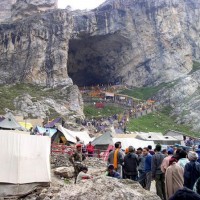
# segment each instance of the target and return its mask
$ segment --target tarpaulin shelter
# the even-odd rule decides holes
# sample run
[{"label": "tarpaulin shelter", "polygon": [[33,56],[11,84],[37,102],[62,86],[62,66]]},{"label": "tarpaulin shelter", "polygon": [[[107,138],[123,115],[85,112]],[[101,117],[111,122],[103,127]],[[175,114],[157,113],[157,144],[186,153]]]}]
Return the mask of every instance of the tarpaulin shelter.
[{"label": "tarpaulin shelter", "polygon": [[59,132],[56,133],[53,137],[53,142],[58,141],[58,139],[63,139],[60,137],[64,136],[66,140],[67,141],[71,143],[77,143],[77,137],[81,140],[79,141],[83,141],[85,145],[89,143],[91,140],[92,142],[92,140],[89,135],[87,131],[73,131],[66,129],[60,125],[58,127]]},{"label": "tarpaulin shelter", "polygon": [[33,126],[31,123],[27,122],[19,122],[20,125],[24,128],[28,130],[29,130],[34,127]]},{"label": "tarpaulin shelter", "polygon": [[148,141],[155,141],[153,142],[158,143],[164,145],[174,145],[175,143],[180,144],[181,142],[182,141],[174,137],[170,136],[166,136],[161,133],[153,132],[146,133],[140,132],[139,132],[136,137],[138,139]]},{"label": "tarpaulin shelter", "polygon": [[6,118],[1,121],[0,122],[0,128],[3,129],[11,129],[26,130],[17,122],[12,114],[13,113],[8,112],[4,117]]},{"label": "tarpaulin shelter", "polygon": [[135,138],[135,135],[132,136],[132,134],[124,134],[123,133],[124,137],[118,136],[118,134],[112,134],[112,133],[108,131],[102,135],[96,138],[92,143],[95,147],[95,148],[105,150],[107,149],[109,145],[113,145],[117,142],[120,141],[122,145],[122,149],[124,149],[124,151],[127,147],[132,146],[135,148],[143,147],[147,147],[148,145],[152,145],[153,148],[155,146],[154,142],[149,140],[150,141],[146,141],[140,140]]},{"label": "tarpaulin shelter", "polygon": [[11,133],[0,133],[0,143],[1,149],[0,158],[1,162],[0,179],[0,197],[4,197],[10,195],[21,195],[26,194],[36,187],[36,186],[44,183],[48,183],[51,181],[50,164],[50,137],[40,137],[32,135]]},{"label": "tarpaulin shelter", "polygon": [[37,135],[42,135],[52,137],[57,131],[57,129],[49,128],[45,128],[38,126],[36,126],[34,130],[34,131],[36,134]]},{"label": "tarpaulin shelter", "polygon": [[62,123],[62,118],[60,117],[57,118],[47,123],[44,127],[47,128],[54,128],[56,124],[60,123],[61,125]]}]

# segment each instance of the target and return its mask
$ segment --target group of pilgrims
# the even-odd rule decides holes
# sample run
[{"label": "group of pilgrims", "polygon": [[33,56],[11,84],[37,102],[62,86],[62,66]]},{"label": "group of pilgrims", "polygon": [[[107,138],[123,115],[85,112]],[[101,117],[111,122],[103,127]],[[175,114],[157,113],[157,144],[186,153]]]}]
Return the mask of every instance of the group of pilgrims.
[{"label": "group of pilgrims", "polygon": [[[139,182],[142,187],[147,190],[150,190],[152,181],[155,181],[156,191],[157,195],[163,200],[194,199],[200,199],[200,165],[198,155],[195,151],[186,151],[186,149],[169,146],[165,151],[161,151],[163,147],[158,143],[153,151],[151,145],[147,146],[149,147],[135,149],[133,146],[129,146],[125,151],[126,152],[122,151],[120,142],[116,142],[114,150],[110,151],[108,156],[106,173],[105,175],[113,178],[124,179],[130,179]],[[80,144],[78,144],[75,152],[71,155],[70,160],[74,166],[75,174],[75,183],[77,183],[84,179],[88,179],[93,178],[91,175],[87,174],[88,168],[85,166],[81,165],[81,163],[86,157],[82,152],[82,148]]]}]

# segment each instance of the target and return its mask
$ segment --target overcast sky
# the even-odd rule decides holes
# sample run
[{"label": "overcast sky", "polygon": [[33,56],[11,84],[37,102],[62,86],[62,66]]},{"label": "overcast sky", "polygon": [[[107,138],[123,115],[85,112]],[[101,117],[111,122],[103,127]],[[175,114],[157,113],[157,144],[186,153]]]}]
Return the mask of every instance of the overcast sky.
[{"label": "overcast sky", "polygon": [[67,5],[69,5],[73,8],[71,9],[91,9],[95,8],[99,5],[105,1],[106,0],[58,0],[58,7],[61,8],[66,8]]}]

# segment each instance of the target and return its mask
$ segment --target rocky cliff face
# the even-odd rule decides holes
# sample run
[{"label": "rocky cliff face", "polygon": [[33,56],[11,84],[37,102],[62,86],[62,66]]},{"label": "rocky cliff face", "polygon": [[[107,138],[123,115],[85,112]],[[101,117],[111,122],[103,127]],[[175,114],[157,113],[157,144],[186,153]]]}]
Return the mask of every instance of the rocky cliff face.
[{"label": "rocky cliff face", "polygon": [[15,4],[13,4],[12,9],[12,19],[13,21],[25,18],[26,17],[31,16],[37,14],[38,14],[47,10],[57,9],[57,0],[25,0],[27,1],[21,0],[17,0]]},{"label": "rocky cliff face", "polygon": [[[68,68],[72,79],[79,84],[83,84],[83,78],[79,75],[83,73],[89,83],[100,82],[122,82],[134,86],[156,85],[162,82],[168,82],[183,76],[191,70],[192,66],[192,50],[186,34],[185,26],[189,18],[192,14],[187,14],[190,10],[190,0],[181,1],[179,0],[154,0],[150,1],[146,0],[109,0],[95,10],[86,13],[78,12],[73,13],[74,21],[74,30],[73,38],[70,42]],[[198,9],[199,5],[195,4]]]},{"label": "rocky cliff face", "polygon": [[11,13],[12,5],[17,1],[15,0],[0,0],[0,24],[1,22],[10,21],[11,19]]},{"label": "rocky cliff face", "polygon": [[27,18],[26,19],[8,24],[4,24],[0,25],[0,55],[1,53],[0,62],[0,84],[6,83],[25,82],[51,87],[61,85],[71,85],[72,81],[67,75],[68,42],[71,34],[72,24],[72,18],[68,12],[60,10],[49,12],[43,14]]}]

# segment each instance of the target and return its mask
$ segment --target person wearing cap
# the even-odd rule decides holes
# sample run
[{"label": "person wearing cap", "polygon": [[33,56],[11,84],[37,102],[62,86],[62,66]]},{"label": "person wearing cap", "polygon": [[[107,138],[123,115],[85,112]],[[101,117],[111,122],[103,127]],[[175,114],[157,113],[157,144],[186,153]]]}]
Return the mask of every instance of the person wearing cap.
[{"label": "person wearing cap", "polygon": [[193,151],[189,151],[188,156],[188,158],[190,162],[185,165],[184,172],[184,186],[192,190],[195,183],[200,176],[200,165],[197,161],[198,157],[198,154],[197,153]]},{"label": "person wearing cap", "polygon": [[164,156],[161,152],[161,145],[159,144],[157,144],[155,149],[155,153],[152,157],[151,166],[152,175],[152,179],[154,179],[156,183],[156,192],[159,197],[163,200],[166,200],[165,193],[165,182],[164,184],[165,178],[164,174],[161,170],[161,165],[164,158]]},{"label": "person wearing cap", "polygon": [[173,149],[171,148],[170,147],[167,151],[168,156],[163,159],[161,166],[161,170],[164,174],[165,173],[169,165],[169,160],[172,158],[173,154]]},{"label": "person wearing cap", "polygon": [[70,156],[69,161],[73,164],[74,168],[75,184],[76,182],[76,180],[78,175],[81,170],[82,165],[82,161],[84,161],[86,157],[85,156],[82,152],[82,146],[81,144],[77,144],[76,147],[76,149],[74,153]]},{"label": "person wearing cap", "polygon": [[88,170],[88,168],[84,166],[82,166],[79,173],[77,177],[77,183],[80,183],[82,179],[83,180],[90,179],[93,177],[91,175],[87,174]]},{"label": "person wearing cap", "polygon": [[114,170],[114,166],[115,165],[111,164],[109,165],[108,166],[106,176],[112,177],[115,178],[121,179],[121,177],[119,173]]},{"label": "person wearing cap", "polygon": [[129,149],[129,153],[125,155],[124,160],[124,164],[123,169],[124,167],[125,178],[129,179],[134,180],[136,181],[138,176],[138,173],[137,168],[139,163],[138,158],[138,157],[135,153],[135,149],[131,146],[129,146],[128,151]]}]

